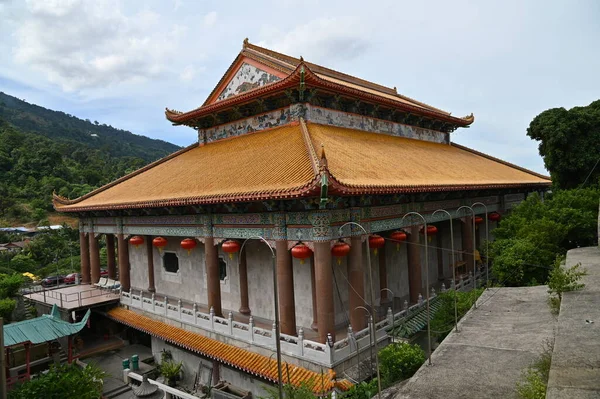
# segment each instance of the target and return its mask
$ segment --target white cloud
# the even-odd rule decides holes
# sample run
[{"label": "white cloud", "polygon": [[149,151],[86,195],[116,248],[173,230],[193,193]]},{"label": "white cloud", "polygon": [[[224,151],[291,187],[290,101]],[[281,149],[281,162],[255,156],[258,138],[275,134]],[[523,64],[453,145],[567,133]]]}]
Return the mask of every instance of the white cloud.
[{"label": "white cloud", "polygon": [[79,0],[60,0],[44,1],[28,0],[27,5],[27,12],[15,33],[17,44],[14,48],[14,58],[17,63],[31,67],[44,73],[49,81],[59,85],[66,91],[73,91],[110,86],[118,83],[141,82],[157,77],[167,69],[170,59],[178,53],[176,44],[186,29],[174,24],[164,24],[157,12],[143,10],[131,15],[125,15],[120,1],[114,0],[87,2]]},{"label": "white cloud", "polygon": [[196,72],[193,66],[189,65],[184,68],[184,69],[180,74],[180,79],[185,82],[191,81],[195,76]]},{"label": "white cloud", "polygon": [[350,60],[364,53],[369,48],[369,31],[359,17],[343,16],[313,19],[286,32],[282,32],[277,28],[270,26],[262,26],[261,37],[268,37],[269,39],[259,42],[259,44],[296,57],[303,56],[307,61],[318,62],[335,59],[342,60]]},{"label": "white cloud", "polygon": [[203,22],[205,27],[210,28],[214,26],[217,20],[217,13],[216,11],[212,11],[208,13],[203,17]]}]

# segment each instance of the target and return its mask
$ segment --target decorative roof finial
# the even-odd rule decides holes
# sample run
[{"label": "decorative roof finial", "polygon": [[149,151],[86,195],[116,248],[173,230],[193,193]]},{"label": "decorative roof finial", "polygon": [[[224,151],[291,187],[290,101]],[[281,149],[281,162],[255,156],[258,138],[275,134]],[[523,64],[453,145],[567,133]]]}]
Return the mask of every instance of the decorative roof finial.
[{"label": "decorative roof finial", "polygon": [[246,37],[243,42],[243,48],[246,48],[249,43],[249,39]]},{"label": "decorative roof finial", "polygon": [[300,61],[303,62],[304,62],[303,56],[300,56]]},{"label": "decorative roof finial", "polygon": [[321,142],[321,146],[320,159],[322,160],[326,159],[325,148],[324,144],[322,143]]},{"label": "decorative roof finial", "polygon": [[397,89],[395,85],[393,88],[397,95]]}]

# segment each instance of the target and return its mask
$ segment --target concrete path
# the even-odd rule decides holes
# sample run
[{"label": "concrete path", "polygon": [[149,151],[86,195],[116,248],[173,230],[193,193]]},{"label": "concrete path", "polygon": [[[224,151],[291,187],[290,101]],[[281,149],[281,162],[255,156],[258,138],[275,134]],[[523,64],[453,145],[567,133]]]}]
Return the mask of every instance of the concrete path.
[{"label": "concrete path", "polygon": [[542,351],[544,342],[552,338],[556,319],[551,315],[547,302],[547,286],[536,287],[496,288],[486,290],[479,300],[478,310],[472,309],[459,323],[459,333],[453,332],[441,343],[432,356],[433,366],[423,365],[414,376],[389,396],[397,398],[430,398],[434,399],[473,398],[516,398],[516,383],[520,378],[524,369],[531,365]]},{"label": "concrete path", "polygon": [[548,385],[547,399],[561,399],[565,398],[574,399],[600,398],[600,250],[596,247],[580,248],[569,251],[567,255],[567,267],[579,263],[587,270],[588,275],[583,278],[585,286],[582,290],[564,293],[561,305]]}]

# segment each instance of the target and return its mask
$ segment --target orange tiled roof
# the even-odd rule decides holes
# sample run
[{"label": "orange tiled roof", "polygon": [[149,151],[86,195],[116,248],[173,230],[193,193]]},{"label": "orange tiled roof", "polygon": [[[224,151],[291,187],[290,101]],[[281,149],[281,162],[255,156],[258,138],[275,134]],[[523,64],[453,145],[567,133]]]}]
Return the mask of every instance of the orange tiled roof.
[{"label": "orange tiled roof", "polygon": [[[262,355],[189,331],[160,322],[132,311],[118,307],[110,310],[107,314],[112,319],[161,339],[175,345],[218,361],[227,365],[273,382],[278,382],[277,363],[275,359]],[[330,369],[322,374],[289,364],[283,376],[284,383],[290,383],[296,386],[306,384],[317,393],[329,392],[335,387],[345,391],[353,385],[346,380],[336,381],[335,372]]]},{"label": "orange tiled roof", "polygon": [[134,208],[161,206],[175,206],[201,203],[242,201],[247,198],[287,198],[299,195],[310,189],[311,184],[316,177],[300,127],[297,123],[261,132],[244,135],[199,146],[192,146],[90,193],[77,200],[71,201],[55,197],[56,210],[75,211],[79,209]]},{"label": "orange tiled roof", "polygon": [[338,183],[343,194],[363,192],[427,190],[437,191],[444,190],[527,185],[550,185],[549,178],[471,150],[465,147],[397,137],[384,134],[371,133],[345,128],[308,123],[308,129],[315,148],[323,147],[326,153],[328,172]]},{"label": "orange tiled roof", "polygon": [[[462,146],[436,143],[350,129],[302,122],[215,142],[200,146],[192,146],[72,201],[55,195],[53,204],[58,211],[71,212],[79,211],[180,206],[221,202],[235,202],[317,196],[319,188],[320,176],[325,172],[331,179],[330,194],[339,195],[446,191],[533,186],[545,187],[551,183],[549,178],[467,148]],[[327,162],[318,160],[315,149],[323,146]]]}]

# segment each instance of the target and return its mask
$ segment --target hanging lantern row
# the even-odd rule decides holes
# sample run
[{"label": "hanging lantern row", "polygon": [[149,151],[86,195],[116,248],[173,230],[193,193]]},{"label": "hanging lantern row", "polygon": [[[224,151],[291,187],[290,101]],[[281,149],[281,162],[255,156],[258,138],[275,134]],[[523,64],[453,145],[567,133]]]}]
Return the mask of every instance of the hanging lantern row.
[{"label": "hanging lantern row", "polygon": [[191,251],[191,250],[195,248],[197,246],[197,242],[195,239],[189,238],[185,238],[187,239],[182,240],[180,244],[181,248],[186,249],[189,256]]},{"label": "hanging lantern row", "polygon": [[158,247],[159,252],[163,252],[162,251],[166,246],[168,242],[167,239],[166,239],[162,237],[157,237],[153,239],[152,243],[157,249]]},{"label": "hanging lantern row", "polygon": [[144,238],[140,236],[134,236],[128,241],[137,248],[138,247],[144,243]]},{"label": "hanging lantern row", "polygon": [[[432,238],[432,237],[436,235],[438,231],[437,227],[433,225],[428,225],[427,228],[427,236],[428,242],[431,242]],[[425,232],[424,228],[421,228],[420,232],[422,233],[420,234],[425,234]]]},{"label": "hanging lantern row", "polygon": [[404,231],[400,230],[396,231],[394,231],[390,236],[391,240],[396,242],[396,250],[399,251],[401,243],[407,240],[407,235]]},{"label": "hanging lantern row", "polygon": [[350,251],[350,245],[341,240],[334,244],[331,250],[332,255],[337,258],[337,261],[338,265],[341,264],[341,258],[347,256]]},{"label": "hanging lantern row", "polygon": [[312,250],[302,242],[300,242],[293,247],[292,246],[291,253],[292,257],[299,259],[301,264],[304,264],[305,259],[309,258],[312,254]]},{"label": "hanging lantern row", "polygon": [[479,227],[479,225],[485,220],[482,217],[478,216],[476,216],[474,220],[474,222],[477,230]]},{"label": "hanging lantern row", "polygon": [[373,248],[374,255],[378,256],[377,255],[378,253],[378,249],[383,248],[385,245],[385,239],[379,235],[375,234],[369,236],[369,246],[372,250]]},{"label": "hanging lantern row", "polygon": [[227,241],[223,242],[222,247],[223,252],[229,253],[228,254],[229,258],[231,259],[233,258],[233,254],[238,252],[239,251],[241,246],[240,246],[239,242],[238,242],[234,240],[225,240]]},{"label": "hanging lantern row", "polygon": [[500,214],[496,212],[493,212],[488,215],[488,219],[491,221],[496,222],[500,221],[501,217],[501,215]]}]

